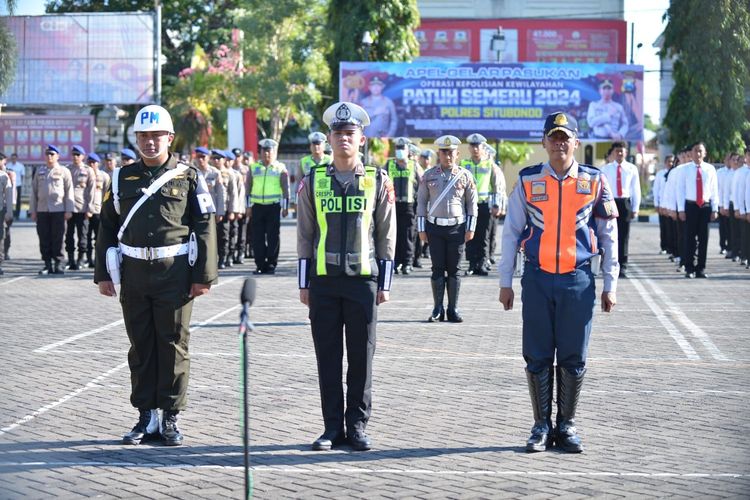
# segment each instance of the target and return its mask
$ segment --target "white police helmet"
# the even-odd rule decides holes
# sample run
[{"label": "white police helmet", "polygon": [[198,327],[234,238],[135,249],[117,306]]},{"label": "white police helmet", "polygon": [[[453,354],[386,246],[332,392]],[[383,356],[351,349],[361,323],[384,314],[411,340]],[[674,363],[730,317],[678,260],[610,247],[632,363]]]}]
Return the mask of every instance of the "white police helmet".
[{"label": "white police helmet", "polygon": [[308,141],[312,144],[325,143],[326,141],[326,135],[320,132],[314,132],[308,135]]},{"label": "white police helmet", "polygon": [[134,132],[165,131],[174,134],[173,122],[169,113],[165,108],[157,105],[147,105],[139,110],[135,115],[134,126]]}]

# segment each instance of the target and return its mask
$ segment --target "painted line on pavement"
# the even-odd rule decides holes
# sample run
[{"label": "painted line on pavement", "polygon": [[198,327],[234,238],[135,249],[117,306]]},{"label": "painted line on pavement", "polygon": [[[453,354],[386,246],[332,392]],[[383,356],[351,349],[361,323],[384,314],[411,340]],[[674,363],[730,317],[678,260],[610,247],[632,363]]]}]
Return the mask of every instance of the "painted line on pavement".
[{"label": "painted line on pavement", "polygon": [[681,323],[706,349],[714,359],[721,361],[729,361],[730,359],[722,353],[716,345],[711,340],[708,334],[691,320],[687,316],[679,306],[673,301],[668,296],[659,285],[649,278],[644,276],[639,271],[639,276],[663,302],[667,308],[667,311]]},{"label": "painted line on pavement", "polygon": [[[655,478],[744,478],[750,475],[745,473],[720,472],[712,473],[632,472],[602,471],[535,471],[513,470],[461,470],[395,469],[343,468],[316,468],[312,469],[268,466],[250,466],[251,471],[263,473],[297,474],[301,475],[316,474],[387,474],[410,475],[461,476],[479,475],[496,476],[520,476],[533,477],[537,476],[576,477],[632,477]],[[33,462],[0,462],[1,468],[37,467],[117,467],[163,469],[241,470],[244,466],[211,465],[203,464],[198,465],[181,463],[167,464],[137,462],[114,462],[92,461],[68,462],[50,462],[37,461]],[[242,453],[223,453],[219,457],[241,457]],[[321,456],[319,452],[304,452],[299,455]],[[250,455],[267,456],[268,452],[256,452],[251,451]],[[190,456],[201,456],[201,454],[194,454]]]},{"label": "painted line on pavement", "polygon": [[67,394],[53,403],[48,404],[25,416],[10,425],[0,429],[0,436],[1,436],[47,412],[59,406],[89,389],[101,386],[100,382],[114,373],[128,366],[128,362],[124,362],[100,375],[81,387]]},{"label": "painted line on pavement", "polygon": [[11,283],[16,282],[25,278],[25,276],[21,276],[9,280],[0,282],[0,286],[3,286],[11,284]]},{"label": "painted line on pavement", "polygon": [[107,330],[115,327],[124,324],[124,320],[121,319],[116,321],[95,329],[75,335],[59,341],[34,350],[33,353],[43,353],[59,347],[66,344],[71,343],[94,334],[100,333]]},{"label": "painted line on pavement", "polygon": [[[688,359],[693,360],[697,360],[701,359],[695,350],[686,338],[682,334],[676,326],[668,319],[666,314],[656,302],[656,298],[652,296],[640,282],[639,278],[632,274],[628,280],[635,288],[645,303],[655,315],[658,320],[681,349]],[[640,276],[640,272],[636,275]]]}]

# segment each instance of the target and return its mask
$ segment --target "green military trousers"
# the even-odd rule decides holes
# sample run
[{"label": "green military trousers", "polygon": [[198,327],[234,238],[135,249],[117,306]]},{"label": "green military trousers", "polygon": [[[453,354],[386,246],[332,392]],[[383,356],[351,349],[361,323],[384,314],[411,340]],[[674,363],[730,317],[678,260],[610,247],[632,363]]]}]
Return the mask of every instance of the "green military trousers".
[{"label": "green military trousers", "polygon": [[187,262],[187,256],[183,255],[172,258],[148,261],[124,257],[121,270],[122,282],[120,297],[126,330],[131,344],[128,356],[132,385],[131,402],[138,409],[182,410],[186,407],[190,360],[188,346],[190,333],[189,328],[193,302],[189,295],[191,270]]}]

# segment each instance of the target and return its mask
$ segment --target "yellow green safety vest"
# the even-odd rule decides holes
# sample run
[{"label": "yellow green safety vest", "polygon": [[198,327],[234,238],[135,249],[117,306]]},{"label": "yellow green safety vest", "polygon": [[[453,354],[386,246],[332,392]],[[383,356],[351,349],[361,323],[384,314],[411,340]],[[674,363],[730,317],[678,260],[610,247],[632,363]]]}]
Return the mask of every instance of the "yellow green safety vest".
[{"label": "yellow green safety vest", "polygon": [[388,173],[393,182],[397,202],[404,202],[413,203],[415,200],[414,186],[416,177],[416,163],[412,160],[407,160],[405,169],[400,169],[395,159],[389,159],[387,163]]},{"label": "yellow green safety vest", "polygon": [[252,189],[250,195],[250,203],[257,204],[267,205],[281,202],[283,194],[281,183],[281,175],[284,170],[284,165],[276,161],[267,167],[260,162],[256,162],[251,168],[252,182]]},{"label": "yellow green safety vest", "polygon": [[311,154],[303,157],[300,161],[300,167],[303,175],[307,175],[312,168],[319,165],[326,165],[332,163],[332,158],[327,155],[323,155],[320,161],[316,163]]},{"label": "yellow green safety vest", "polygon": [[493,165],[491,160],[483,160],[476,164],[470,159],[466,159],[461,161],[460,165],[468,169],[474,176],[477,186],[477,201],[480,203],[487,203],[490,197],[490,190],[491,178],[493,170]]},{"label": "yellow green safety vest", "polygon": [[310,183],[319,234],[314,260],[313,273],[318,276],[334,276],[338,275],[359,276],[372,276],[378,272],[375,257],[374,228],[374,217],[379,181],[376,168],[367,166],[365,170],[365,175],[356,177],[357,181],[344,189],[335,179],[333,174],[328,175],[328,165],[322,165],[314,168]]}]

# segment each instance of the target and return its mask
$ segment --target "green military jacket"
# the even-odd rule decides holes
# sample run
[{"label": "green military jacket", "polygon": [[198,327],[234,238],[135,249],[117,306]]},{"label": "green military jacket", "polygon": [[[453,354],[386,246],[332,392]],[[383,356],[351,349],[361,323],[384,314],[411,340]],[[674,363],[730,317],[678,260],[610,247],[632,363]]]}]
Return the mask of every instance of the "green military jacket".
[{"label": "green military jacket", "polygon": [[[121,243],[134,247],[159,247],[187,243],[191,232],[195,233],[198,249],[197,260],[193,267],[188,267],[190,274],[190,283],[212,284],[218,281],[218,264],[215,218],[215,209],[205,181],[196,168],[192,166],[168,182],[136,211],[122,237]],[[172,153],[165,165],[152,170],[141,161],[122,167],[119,173],[118,186],[120,214],[115,209],[111,182],[103,198],[100,227],[96,243],[96,266],[94,279],[95,283],[112,280],[106,269],[105,256],[108,248],[118,245],[117,234],[128,213],[142,196],[142,189],[147,188],[162,174],[178,165],[178,157]],[[166,275],[175,270],[171,268],[183,259],[186,267],[187,256],[183,255],[151,262],[141,260],[131,269],[148,270],[150,279],[161,273]],[[122,283],[137,279],[127,275],[123,268]]]}]

